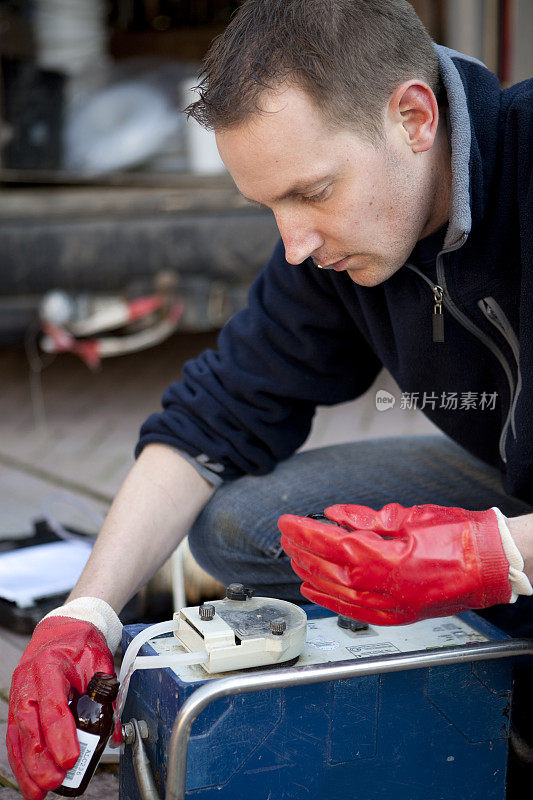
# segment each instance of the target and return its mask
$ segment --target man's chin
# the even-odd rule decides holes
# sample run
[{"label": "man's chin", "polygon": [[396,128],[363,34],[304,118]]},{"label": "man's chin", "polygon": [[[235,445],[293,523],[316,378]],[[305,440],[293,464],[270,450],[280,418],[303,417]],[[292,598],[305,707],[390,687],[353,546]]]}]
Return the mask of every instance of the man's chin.
[{"label": "man's chin", "polygon": [[381,270],[374,269],[371,267],[366,267],[364,268],[354,268],[346,270],[347,273],[352,281],[357,284],[364,287],[373,287],[378,285],[388,278],[389,275],[384,276]]},{"label": "man's chin", "polygon": [[400,267],[392,264],[388,264],[381,262],[372,262],[365,265],[346,269],[346,271],[352,281],[357,284],[364,287],[373,287],[382,283],[392,276]]}]

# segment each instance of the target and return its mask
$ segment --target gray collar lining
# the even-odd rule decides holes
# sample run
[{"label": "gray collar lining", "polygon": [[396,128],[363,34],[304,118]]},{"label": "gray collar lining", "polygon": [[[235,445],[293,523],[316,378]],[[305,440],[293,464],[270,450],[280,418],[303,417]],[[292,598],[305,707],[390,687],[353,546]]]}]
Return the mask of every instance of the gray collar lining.
[{"label": "gray collar lining", "polygon": [[458,71],[451,58],[455,57],[481,64],[478,60],[462,54],[440,45],[434,44],[439,62],[440,71],[448,99],[449,111],[451,153],[452,183],[449,222],[444,242],[444,250],[456,245],[464,234],[470,232],[472,222],[470,200],[470,173],[469,168],[471,144],[471,131],[470,120],[464,87]]}]

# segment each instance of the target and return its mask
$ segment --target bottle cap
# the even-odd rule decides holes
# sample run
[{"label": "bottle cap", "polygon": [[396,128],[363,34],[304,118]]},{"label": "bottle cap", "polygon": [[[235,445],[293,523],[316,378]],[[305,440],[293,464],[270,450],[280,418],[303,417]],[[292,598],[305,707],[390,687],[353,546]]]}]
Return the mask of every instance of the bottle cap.
[{"label": "bottle cap", "polygon": [[111,675],[101,672],[96,672],[89,682],[86,694],[99,702],[110,702],[114,701],[118,693],[119,683],[115,675]]}]

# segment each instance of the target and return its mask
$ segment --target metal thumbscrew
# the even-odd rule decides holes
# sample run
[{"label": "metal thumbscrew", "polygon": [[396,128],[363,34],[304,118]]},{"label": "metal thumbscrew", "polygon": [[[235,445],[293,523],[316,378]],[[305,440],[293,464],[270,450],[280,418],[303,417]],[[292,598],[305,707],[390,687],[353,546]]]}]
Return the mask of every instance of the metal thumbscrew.
[{"label": "metal thumbscrew", "polygon": [[207,621],[212,620],[215,615],[215,607],[210,604],[204,604],[199,607],[199,615],[202,620]]},{"label": "metal thumbscrew", "polygon": [[270,620],[270,629],[273,635],[283,635],[286,629],[287,625],[285,620],[282,619]]},{"label": "metal thumbscrew", "polygon": [[245,601],[251,598],[253,594],[253,589],[246,587],[240,583],[231,583],[226,589],[226,597],[231,600],[240,601]]}]

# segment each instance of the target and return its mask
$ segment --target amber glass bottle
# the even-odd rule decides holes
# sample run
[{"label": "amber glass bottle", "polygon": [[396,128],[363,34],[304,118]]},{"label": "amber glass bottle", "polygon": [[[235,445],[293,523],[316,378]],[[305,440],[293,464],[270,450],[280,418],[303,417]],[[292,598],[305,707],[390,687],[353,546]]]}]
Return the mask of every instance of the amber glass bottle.
[{"label": "amber glass bottle", "polygon": [[117,695],[119,684],[115,676],[97,672],[89,683],[86,694],[82,695],[77,695],[69,702],[69,707],[75,719],[80,747],[80,755],[75,765],[68,772],[61,786],[54,790],[57,794],[68,797],[75,797],[83,794],[96,768],[113,728],[113,708],[112,704]]}]

